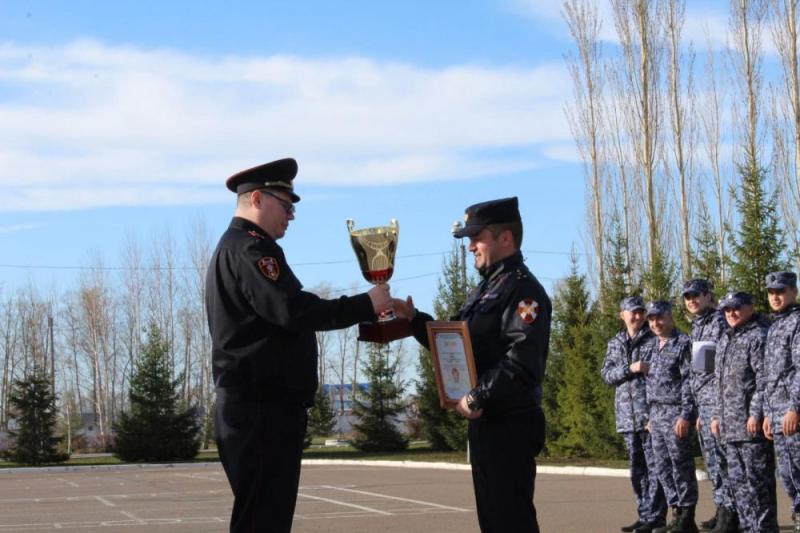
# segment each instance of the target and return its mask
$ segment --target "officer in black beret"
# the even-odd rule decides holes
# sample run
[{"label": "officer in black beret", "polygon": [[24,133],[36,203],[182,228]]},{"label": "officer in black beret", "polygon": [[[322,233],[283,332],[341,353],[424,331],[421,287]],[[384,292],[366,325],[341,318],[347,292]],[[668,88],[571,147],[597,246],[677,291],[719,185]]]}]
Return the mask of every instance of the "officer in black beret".
[{"label": "officer in black beret", "polygon": [[[458,314],[450,319],[467,321],[478,374],[477,385],[460,400],[456,410],[469,421],[470,458],[480,527],[483,532],[539,532],[533,499],[536,468],[534,459],[544,445],[545,421],[541,406],[542,386],[550,336],[551,303],[543,287],[525,265],[520,249],[523,228],[518,208],[518,201],[515,197],[475,204],[466,209],[464,227],[453,234],[458,238],[468,237],[481,282],[467,297]],[[395,312],[410,319],[415,338],[427,348],[428,340],[425,324],[433,317],[415,309],[410,296],[407,301],[394,300]]]},{"label": "officer in black beret", "polygon": [[292,187],[298,166],[294,159],[282,159],[235,174],[227,182],[227,187],[238,195],[234,218],[218,243],[207,272],[206,303],[212,346],[213,375],[217,394],[215,425],[216,439],[222,463],[234,495],[230,532],[290,532],[298,490],[301,456],[307,420],[306,408],[312,405],[317,384],[317,346],[315,331],[345,328],[362,321],[374,320],[376,314],[389,308],[391,302],[388,285],[380,285],[363,294],[326,301],[304,290],[292,271],[277,240],[284,236],[300,199]]}]

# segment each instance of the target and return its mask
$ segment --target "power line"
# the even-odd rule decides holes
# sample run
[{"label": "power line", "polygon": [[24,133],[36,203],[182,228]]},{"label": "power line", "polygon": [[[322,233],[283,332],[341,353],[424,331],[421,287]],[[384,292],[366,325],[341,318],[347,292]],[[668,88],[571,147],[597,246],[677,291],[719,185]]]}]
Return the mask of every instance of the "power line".
[{"label": "power line", "polygon": [[[198,268],[191,266],[174,266],[170,267],[160,266],[93,266],[14,264],[0,264],[0,268],[35,270],[77,270],[100,271],[194,271]],[[350,264],[355,263],[356,259],[348,259],[344,260],[336,260],[305,262],[293,262],[290,266],[317,266],[337,264]],[[568,252],[541,250],[522,250],[523,254],[572,256],[573,252]],[[403,259],[420,257],[441,256],[451,252],[450,251],[432,252],[395,256],[398,259]],[[589,254],[577,252],[573,254],[581,256]]]}]

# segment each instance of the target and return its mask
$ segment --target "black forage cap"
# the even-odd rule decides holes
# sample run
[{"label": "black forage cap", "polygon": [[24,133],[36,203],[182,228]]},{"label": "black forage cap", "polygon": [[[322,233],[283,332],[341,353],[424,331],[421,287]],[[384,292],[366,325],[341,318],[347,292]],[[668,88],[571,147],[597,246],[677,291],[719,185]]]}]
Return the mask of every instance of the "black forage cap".
[{"label": "black forage cap", "polygon": [[226,185],[229,190],[241,194],[257,189],[267,189],[282,190],[290,195],[292,202],[300,202],[300,197],[293,192],[293,182],[298,170],[297,162],[292,158],[285,158],[251,168],[240,172],[227,179]]},{"label": "black forage cap", "polygon": [[453,232],[454,237],[458,238],[467,237],[471,237],[477,234],[487,226],[491,224],[495,224],[521,222],[517,197],[493,200],[472,205],[465,210],[464,221],[464,227]]}]

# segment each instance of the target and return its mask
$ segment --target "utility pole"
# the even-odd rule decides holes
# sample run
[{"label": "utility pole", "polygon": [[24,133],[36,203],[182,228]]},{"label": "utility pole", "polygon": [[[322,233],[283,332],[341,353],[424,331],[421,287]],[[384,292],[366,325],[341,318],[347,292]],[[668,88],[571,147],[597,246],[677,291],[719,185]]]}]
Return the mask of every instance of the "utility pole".
[{"label": "utility pole", "polygon": [[[467,285],[466,276],[466,248],[462,238],[460,241],[460,259],[461,281],[461,286],[464,293],[461,297],[466,297],[466,289]],[[452,226],[451,231],[454,235],[458,231],[462,229],[462,223],[459,221],[455,221]]]}]

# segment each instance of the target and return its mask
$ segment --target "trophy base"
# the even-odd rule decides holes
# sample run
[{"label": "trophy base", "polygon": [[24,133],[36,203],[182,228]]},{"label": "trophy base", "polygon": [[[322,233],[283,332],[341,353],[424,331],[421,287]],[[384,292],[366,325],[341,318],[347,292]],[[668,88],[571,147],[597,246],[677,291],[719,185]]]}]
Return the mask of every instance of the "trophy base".
[{"label": "trophy base", "polygon": [[359,323],[359,331],[358,340],[368,342],[385,343],[412,335],[410,323],[407,319],[396,318],[391,320],[380,322],[365,322]]}]

